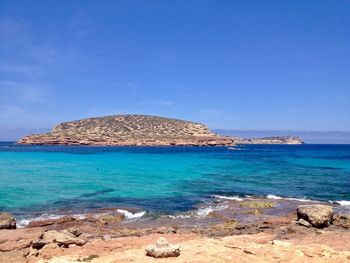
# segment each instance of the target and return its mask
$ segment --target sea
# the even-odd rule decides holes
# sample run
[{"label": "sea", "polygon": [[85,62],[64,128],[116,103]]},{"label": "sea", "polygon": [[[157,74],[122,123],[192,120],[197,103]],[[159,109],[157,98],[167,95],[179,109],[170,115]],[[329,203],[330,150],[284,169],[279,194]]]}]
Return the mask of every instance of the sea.
[{"label": "sea", "polygon": [[216,198],[242,200],[248,197],[257,197],[306,201],[319,201],[350,209],[350,145],[318,145],[314,144],[294,145],[240,145],[232,147],[118,147],[74,146],[36,146],[18,145],[12,142],[0,142],[0,211],[9,212],[15,216],[20,226],[38,218],[53,218],[68,214],[80,215],[103,208],[118,207],[127,217],[136,218],[151,214],[174,215],[197,209],[200,204],[210,203]]}]

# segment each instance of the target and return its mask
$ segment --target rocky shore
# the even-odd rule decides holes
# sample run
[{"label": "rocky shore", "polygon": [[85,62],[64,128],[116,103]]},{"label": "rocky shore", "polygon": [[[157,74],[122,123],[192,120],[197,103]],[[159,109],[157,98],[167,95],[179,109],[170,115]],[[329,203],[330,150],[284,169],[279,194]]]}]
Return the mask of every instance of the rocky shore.
[{"label": "rocky shore", "polygon": [[[228,200],[218,203],[213,203],[212,209],[204,216],[187,216],[183,214],[173,217],[166,216],[141,220],[129,220],[115,208],[105,209],[97,213],[88,214],[79,218],[69,215],[56,219],[33,221],[25,228],[14,229],[14,219],[7,214],[0,216],[0,262],[157,262],[231,262],[235,259],[244,262],[350,262],[350,215],[342,214],[337,208],[329,205],[313,203],[301,203],[296,201],[263,199],[249,199],[247,200]],[[161,259],[153,258],[166,256]]]},{"label": "rocky shore", "polygon": [[108,146],[231,146],[237,144],[299,144],[303,143],[299,138],[289,137],[275,137],[256,139],[244,139],[236,137],[221,136],[210,131],[207,126],[198,123],[162,117],[142,115],[113,115],[115,116],[98,117],[62,123],[54,127],[50,133],[25,136],[18,143],[22,144],[41,145],[85,145]]}]

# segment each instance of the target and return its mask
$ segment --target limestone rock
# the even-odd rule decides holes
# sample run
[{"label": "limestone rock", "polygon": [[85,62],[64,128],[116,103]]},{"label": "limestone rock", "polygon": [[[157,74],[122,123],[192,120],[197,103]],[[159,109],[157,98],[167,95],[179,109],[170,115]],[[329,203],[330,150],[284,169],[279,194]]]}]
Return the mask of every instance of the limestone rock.
[{"label": "limestone rock", "polygon": [[116,214],[118,215],[102,215],[97,217],[94,221],[99,225],[107,225],[113,223],[119,223],[125,219],[125,216],[120,214]]},{"label": "limestone rock", "polygon": [[297,221],[297,224],[307,227],[312,227],[312,225],[307,221],[301,218]]},{"label": "limestone rock", "polygon": [[80,246],[84,245],[86,242],[84,239],[78,238],[74,235],[71,233],[63,231],[50,230],[50,231],[45,232],[43,236],[43,241],[49,243],[57,243],[58,245],[67,247],[71,244],[74,244]]},{"label": "limestone rock", "polygon": [[302,205],[297,208],[297,212],[298,220],[302,219],[308,222],[314,227],[321,228],[329,226],[332,223],[333,219],[334,212],[332,207],[330,206],[316,204],[318,205]]},{"label": "limestone rock", "polygon": [[72,228],[69,228],[62,231],[65,232],[72,234],[77,237],[81,236],[83,233],[79,228],[75,227],[70,227]]},{"label": "limestone rock", "polygon": [[25,248],[29,248],[32,244],[33,240],[37,240],[42,238],[43,230],[38,228],[33,229],[29,229],[23,228],[22,229],[18,229],[14,230],[10,229],[6,229],[0,230],[0,252],[9,251],[20,250]]},{"label": "limestone rock", "polygon": [[39,254],[39,250],[35,248],[31,247],[29,249],[29,255],[28,253],[27,257],[37,257]]},{"label": "limestone rock", "polygon": [[241,208],[242,207],[245,207],[257,209],[258,208],[272,208],[276,206],[277,205],[273,202],[264,202],[248,201],[244,201],[240,203]]},{"label": "limestone rock", "polygon": [[156,244],[149,245],[146,249],[146,255],[149,256],[156,258],[179,257],[181,251],[180,246],[176,245],[172,245],[168,243],[168,241],[164,238],[162,237],[157,240]]},{"label": "limestone rock", "polygon": [[350,229],[350,215],[336,215],[334,218],[333,224],[337,226],[342,227],[348,229]]},{"label": "limestone rock", "polygon": [[58,254],[58,253],[63,251],[63,249],[59,247],[59,245],[55,243],[53,244],[48,244],[43,247],[40,251],[39,253],[41,257],[45,259],[49,259],[53,257],[53,256]]},{"label": "limestone rock", "polygon": [[13,217],[8,213],[0,213],[0,229],[15,229],[16,227],[16,221],[14,217]]}]

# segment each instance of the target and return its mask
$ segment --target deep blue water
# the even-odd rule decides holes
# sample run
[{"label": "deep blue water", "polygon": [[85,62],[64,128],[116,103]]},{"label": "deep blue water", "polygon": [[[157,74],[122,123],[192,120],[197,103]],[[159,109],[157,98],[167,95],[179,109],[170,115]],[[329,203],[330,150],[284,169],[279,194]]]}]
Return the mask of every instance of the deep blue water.
[{"label": "deep blue water", "polygon": [[0,143],[0,210],[10,212],[21,217],[36,213],[86,212],[92,209],[106,207],[126,207],[135,206],[147,211],[153,211],[161,213],[174,213],[190,210],[200,203],[210,200],[213,195],[266,196],[270,194],[286,197],[302,198],[325,201],[350,201],[350,145],[250,145],[240,146],[235,150],[231,150],[226,147],[88,147],[66,146],[21,146],[10,143]]}]

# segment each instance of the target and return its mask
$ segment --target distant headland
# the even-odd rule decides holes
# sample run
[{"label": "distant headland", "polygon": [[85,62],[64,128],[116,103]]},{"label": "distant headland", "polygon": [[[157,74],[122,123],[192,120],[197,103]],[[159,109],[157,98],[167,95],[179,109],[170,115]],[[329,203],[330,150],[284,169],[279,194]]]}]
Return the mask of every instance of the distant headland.
[{"label": "distant headland", "polygon": [[44,134],[37,134],[24,137],[17,142],[22,144],[45,145],[85,145],[108,146],[232,146],[238,144],[301,144],[304,142],[297,137],[288,136],[248,139],[237,137],[219,135],[209,130],[207,126],[199,123],[163,117],[144,115],[111,115],[113,116],[96,117],[61,123],[54,127],[51,132]]}]

